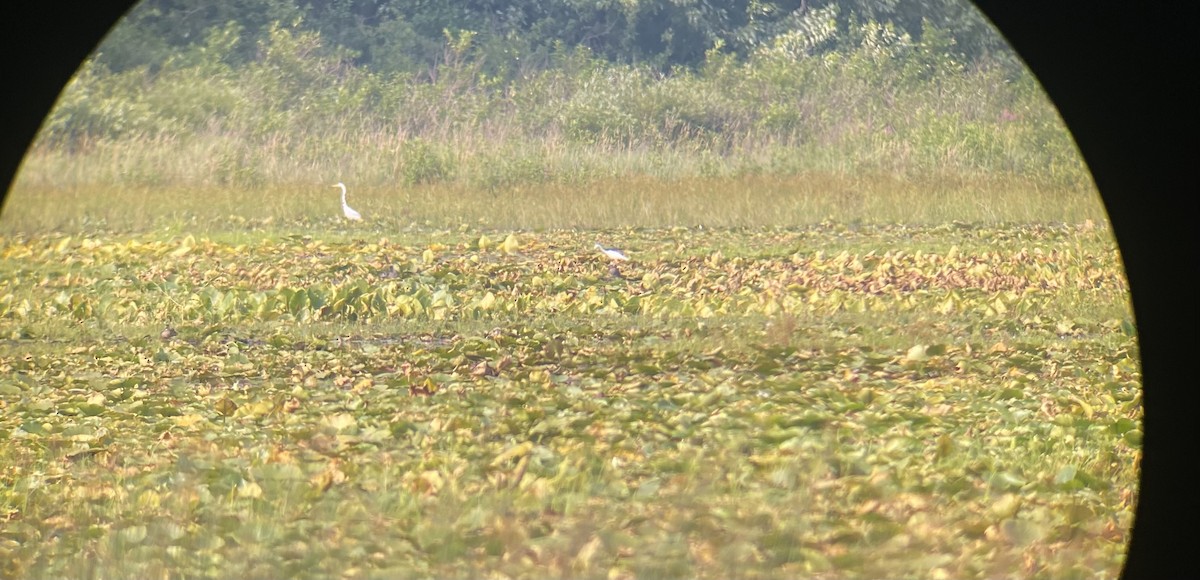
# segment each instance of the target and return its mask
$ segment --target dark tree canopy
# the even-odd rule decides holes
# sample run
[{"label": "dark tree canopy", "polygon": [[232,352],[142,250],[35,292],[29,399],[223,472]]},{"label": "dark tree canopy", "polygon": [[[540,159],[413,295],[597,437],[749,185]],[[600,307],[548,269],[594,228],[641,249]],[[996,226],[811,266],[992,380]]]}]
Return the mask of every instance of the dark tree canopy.
[{"label": "dark tree canopy", "polygon": [[130,11],[123,23],[111,32],[99,61],[114,72],[142,66],[160,67],[172,52],[203,42],[209,31],[235,23],[241,31],[237,45],[229,54],[230,64],[252,60],[272,23],[279,22],[319,32],[329,49],[349,50],[359,65],[386,72],[419,72],[443,60],[448,39],[464,32],[471,33],[475,47],[494,60],[524,59],[523,66],[533,66],[559,51],[583,48],[611,62],[644,63],[664,69],[697,66],[711,50],[742,56],[803,24],[816,10],[832,19],[837,34],[824,47],[831,50],[860,23],[875,21],[919,40],[930,27],[947,33],[950,47],[965,61],[1011,59],[1003,40],[973,6],[961,0],[734,0],[730,2],[707,0],[220,0],[144,0]]}]

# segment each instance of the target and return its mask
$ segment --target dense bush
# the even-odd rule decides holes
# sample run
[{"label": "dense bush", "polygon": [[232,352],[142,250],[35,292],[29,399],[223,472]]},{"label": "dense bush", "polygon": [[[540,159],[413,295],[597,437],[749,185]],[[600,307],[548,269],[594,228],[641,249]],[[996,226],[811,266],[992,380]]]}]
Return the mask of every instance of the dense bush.
[{"label": "dense bush", "polygon": [[[480,36],[466,31],[444,32],[441,61],[422,74],[380,71],[354,64],[355,53],[329,48],[319,32],[277,23],[268,26],[253,59],[231,65],[243,31],[235,24],[209,29],[204,41],[167,59],[154,70],[144,66],[114,72],[96,57],[81,69],[46,122],[37,148],[80,151],[99,143],[167,142],[194,155],[200,142],[237,142],[237,154],[225,146],[198,147],[212,157],[198,160],[215,169],[203,179],[306,180],[312,175],[356,170],[360,178],[416,184],[455,180],[495,189],[556,176],[617,175],[646,172],[646,162],[630,163],[627,153],[675,151],[685,169],[708,175],[858,168],[917,174],[940,170],[1004,172],[1063,183],[1084,183],[1088,178],[1066,130],[1028,72],[979,60],[967,63],[954,50],[954,38],[927,22],[920,40],[892,26],[866,22],[838,34],[833,10],[824,10],[741,57],[716,43],[698,67],[663,70],[649,64],[614,64],[581,47],[557,46],[538,66],[498,67],[495,47],[480,45]],[[194,180],[196,175],[163,175],[166,182]]]}]

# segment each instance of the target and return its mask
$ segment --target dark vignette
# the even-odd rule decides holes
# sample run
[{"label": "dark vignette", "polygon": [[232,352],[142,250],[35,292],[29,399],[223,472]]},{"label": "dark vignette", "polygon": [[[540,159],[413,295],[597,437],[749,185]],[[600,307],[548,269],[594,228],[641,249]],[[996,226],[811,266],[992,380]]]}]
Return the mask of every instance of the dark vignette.
[{"label": "dark vignette", "polygon": [[[1195,5],[1180,3],[1028,3],[1005,0],[976,0],[976,4],[998,26],[1043,84],[1071,130],[1091,170],[1109,213],[1130,283],[1143,361],[1145,432],[1141,484],[1131,544],[1122,578],[1182,577],[1200,568],[1200,557],[1189,553],[1197,539],[1200,492],[1189,475],[1200,433],[1191,419],[1197,411],[1195,392],[1200,385],[1188,364],[1196,360],[1199,292],[1193,284],[1200,271],[1196,244],[1197,194],[1194,155],[1198,94],[1187,80],[1195,76],[1197,44],[1191,29],[1197,21]],[[69,77],[131,4],[132,0],[14,5],[0,9],[10,32],[0,36],[4,107],[0,171],[5,197],[28,145]]]}]

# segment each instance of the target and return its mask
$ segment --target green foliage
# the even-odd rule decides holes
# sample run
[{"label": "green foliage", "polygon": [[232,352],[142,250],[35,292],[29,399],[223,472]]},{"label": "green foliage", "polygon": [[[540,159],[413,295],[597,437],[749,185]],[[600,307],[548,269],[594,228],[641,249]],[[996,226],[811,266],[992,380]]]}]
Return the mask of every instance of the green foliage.
[{"label": "green foliage", "polygon": [[[1094,228],[1032,225],[863,228],[825,224],[807,228],[686,229],[531,232],[388,232],[386,238],[311,227],[298,236],[249,235],[232,241],[180,235],[58,234],[0,238],[0,483],[0,571],[13,577],[413,577],[806,577],[993,577],[1019,572],[1057,577],[1115,578],[1129,540],[1141,450],[1141,369],[1117,250],[1109,233]],[[618,239],[631,257],[614,277],[592,243]]]},{"label": "green foliage", "polygon": [[[157,67],[110,71],[99,56],[81,69],[48,119],[26,170],[37,174],[57,150],[78,151],[78,163],[117,165],[88,173],[113,176],[115,182],[168,185],[221,184],[253,185],[326,179],[335,173],[364,184],[457,182],[491,189],[599,175],[710,176],[780,172],[785,175],[816,169],[839,172],[884,171],[923,178],[935,173],[1003,173],[1048,186],[1090,188],[1088,175],[1060,119],[1028,73],[979,60],[969,65],[958,49],[958,39],[932,21],[923,22],[920,37],[889,22],[840,23],[841,12],[833,5],[790,16],[790,25],[758,38],[743,56],[717,36],[697,67],[665,71],[647,64],[612,64],[589,49],[557,43],[551,46],[459,28],[441,28],[437,56],[411,72],[398,63],[385,73],[355,63],[363,55],[327,46],[325,37],[299,23],[273,23],[254,33],[233,22],[209,29],[202,42],[167,59]],[[89,154],[101,143],[126,144],[123,157]],[[237,57],[247,37],[256,39],[254,59]],[[417,30],[416,16],[404,13],[389,21]],[[38,179],[56,182],[71,174],[47,168]],[[129,152],[142,139],[156,144],[144,154]],[[161,163],[172,152],[180,158],[176,163]],[[514,160],[500,151],[522,151]]]},{"label": "green foliage", "polygon": [[629,102],[641,93],[646,81],[644,71],[629,66],[598,71],[584,80],[561,111],[558,121],[564,134],[571,140],[588,143],[607,143],[630,144],[645,133],[638,117],[629,110]]},{"label": "green foliage", "polygon": [[[384,74],[391,74],[418,71],[430,64],[427,60],[427,55],[435,54],[442,44],[438,38],[431,39],[423,37],[417,32],[412,24],[402,17],[382,22],[369,32],[369,43],[361,52],[369,59],[372,69]],[[349,44],[339,43],[345,46],[354,46]]]},{"label": "green foliage", "polygon": [[154,71],[174,59],[176,55],[193,51],[198,47],[210,44],[212,31],[236,28],[238,32],[216,57],[228,66],[238,66],[253,60],[257,57],[257,44],[274,24],[280,22],[292,23],[300,21],[303,9],[291,0],[247,0],[235,2],[215,2],[199,4],[169,0],[142,0],[135,5],[114,28],[98,50],[97,61],[115,72],[144,68]]},{"label": "green foliage", "polygon": [[[520,0],[500,5],[459,0],[436,3],[415,3],[406,1],[297,3],[292,0],[263,0],[195,6],[170,0],[147,0],[134,7],[109,38],[99,60],[116,72],[144,67],[155,70],[177,53],[202,42],[208,31],[237,21],[245,33],[227,53],[227,64],[240,65],[258,58],[258,44],[269,37],[274,22],[296,24],[357,55],[356,62],[378,72],[421,74],[444,58],[443,34],[467,32],[478,35],[476,43],[488,57],[487,73],[508,79],[519,77],[530,63],[543,63],[560,47],[584,47],[609,62],[649,64],[659,69],[700,66],[713,48],[743,57],[773,43],[802,44],[805,50],[826,51],[855,36],[858,24],[876,21],[920,40],[928,24],[952,32],[956,55],[968,60],[1001,59],[1010,67],[1016,62],[1005,50],[1003,41],[970,4],[956,0],[895,0],[884,2],[853,0],[783,0],[722,3],[669,0],[643,0],[639,2],[559,0],[544,1]],[[525,62],[510,67],[519,58]]]},{"label": "green foliage", "polygon": [[815,55],[827,50],[834,42],[837,37],[837,26],[836,19],[838,12],[836,4],[799,15],[792,21],[787,29],[773,36],[769,42],[758,41],[754,51],[761,54],[773,54],[793,60]]},{"label": "green foliage", "polygon": [[420,138],[416,138],[405,142],[400,151],[400,173],[405,183],[411,185],[437,182],[448,179],[454,174],[456,162],[449,150],[436,144]]},{"label": "green foliage", "polygon": [[[148,0],[76,76],[48,120],[4,210],[0,269],[0,577],[214,577],[989,577],[1019,572],[1057,577],[1113,576],[1127,544],[1141,443],[1140,368],[1125,279],[1093,187],[1066,130],[1032,77],[985,49],[996,36],[949,0],[706,2],[676,0],[441,3],[249,1],[193,7],[182,24],[175,1]],[[592,246],[619,241],[634,260],[612,268]],[[338,214],[337,179],[367,219],[348,223]]]},{"label": "green foliage", "polygon": [[467,178],[471,187],[483,191],[494,193],[498,190],[543,183],[553,177],[541,158],[534,153],[515,148],[480,153],[478,158],[470,160],[463,164],[475,172]]}]

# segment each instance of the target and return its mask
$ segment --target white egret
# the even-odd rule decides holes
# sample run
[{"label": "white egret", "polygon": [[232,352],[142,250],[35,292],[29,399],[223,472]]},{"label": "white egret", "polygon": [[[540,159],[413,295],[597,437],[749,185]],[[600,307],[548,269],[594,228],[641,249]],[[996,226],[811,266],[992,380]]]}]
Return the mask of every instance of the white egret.
[{"label": "white egret", "polygon": [[630,259],[619,250],[614,248],[606,248],[597,242],[594,246],[612,260],[623,261],[627,261]]},{"label": "white egret", "polygon": [[362,219],[361,215],[347,204],[346,199],[347,189],[343,183],[339,182],[332,187],[341,188],[341,202],[344,215],[347,219],[355,221],[361,221]]}]

